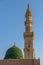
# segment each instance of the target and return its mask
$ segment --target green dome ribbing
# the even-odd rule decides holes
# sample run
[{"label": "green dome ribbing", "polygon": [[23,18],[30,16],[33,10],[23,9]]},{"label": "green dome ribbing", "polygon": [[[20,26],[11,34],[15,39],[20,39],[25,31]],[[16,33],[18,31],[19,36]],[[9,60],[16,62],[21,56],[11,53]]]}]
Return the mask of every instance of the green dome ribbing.
[{"label": "green dome ribbing", "polygon": [[14,45],[14,46],[8,49],[5,55],[4,59],[23,59],[23,57],[21,49],[20,49]]}]

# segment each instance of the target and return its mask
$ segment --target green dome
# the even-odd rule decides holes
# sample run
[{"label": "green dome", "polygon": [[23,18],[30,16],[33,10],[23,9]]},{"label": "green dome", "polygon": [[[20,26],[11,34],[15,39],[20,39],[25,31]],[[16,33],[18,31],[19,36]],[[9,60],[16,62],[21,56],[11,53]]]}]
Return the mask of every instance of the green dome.
[{"label": "green dome", "polygon": [[8,49],[5,55],[4,59],[23,59],[23,57],[21,49],[20,49],[14,45],[14,46]]}]

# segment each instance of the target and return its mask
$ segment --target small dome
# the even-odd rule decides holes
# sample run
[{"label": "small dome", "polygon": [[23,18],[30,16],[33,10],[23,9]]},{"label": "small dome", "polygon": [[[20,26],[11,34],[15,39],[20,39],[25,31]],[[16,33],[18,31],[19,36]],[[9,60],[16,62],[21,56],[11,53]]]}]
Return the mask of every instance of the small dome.
[{"label": "small dome", "polygon": [[8,49],[5,55],[4,59],[23,59],[23,57],[21,49],[20,49],[16,46],[14,44],[14,46]]}]

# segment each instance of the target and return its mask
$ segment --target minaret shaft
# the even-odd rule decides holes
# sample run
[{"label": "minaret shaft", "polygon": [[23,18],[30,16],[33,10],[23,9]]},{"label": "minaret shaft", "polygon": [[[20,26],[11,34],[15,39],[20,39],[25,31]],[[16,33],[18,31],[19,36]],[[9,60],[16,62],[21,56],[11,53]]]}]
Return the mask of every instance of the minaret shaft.
[{"label": "minaret shaft", "polygon": [[26,13],[25,18],[26,16],[25,26],[24,39],[24,59],[33,59],[33,49],[34,51],[33,44],[33,37],[32,26],[33,22],[32,24],[32,15],[29,7],[28,6]]}]

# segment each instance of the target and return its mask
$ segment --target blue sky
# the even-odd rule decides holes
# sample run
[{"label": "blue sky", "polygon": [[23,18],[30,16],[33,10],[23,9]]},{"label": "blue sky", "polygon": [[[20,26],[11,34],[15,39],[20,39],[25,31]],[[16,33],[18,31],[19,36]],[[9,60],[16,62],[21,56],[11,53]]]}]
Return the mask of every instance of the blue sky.
[{"label": "blue sky", "polygon": [[40,58],[41,65],[43,65],[43,0],[0,0],[0,59],[3,59],[5,55],[7,49],[14,45],[14,41],[15,43],[18,47],[22,49],[22,52],[24,47],[24,42],[23,33],[25,30],[24,24],[25,18],[25,14],[28,4],[29,3],[33,18],[32,20],[33,22],[33,28],[34,36],[34,40],[33,45],[34,43],[35,54],[36,58]]}]

